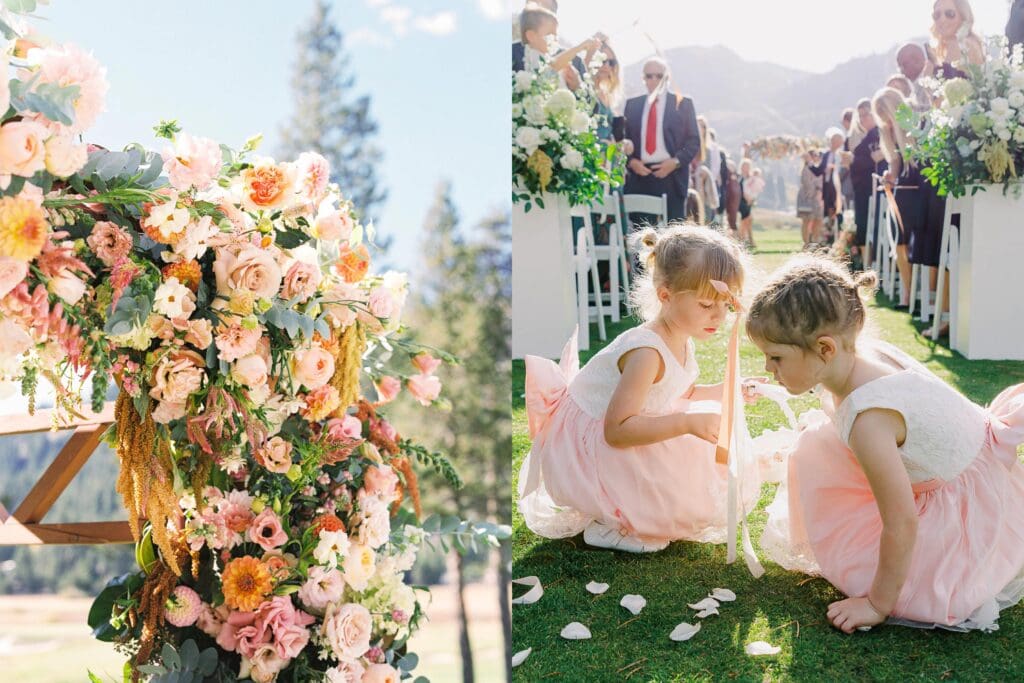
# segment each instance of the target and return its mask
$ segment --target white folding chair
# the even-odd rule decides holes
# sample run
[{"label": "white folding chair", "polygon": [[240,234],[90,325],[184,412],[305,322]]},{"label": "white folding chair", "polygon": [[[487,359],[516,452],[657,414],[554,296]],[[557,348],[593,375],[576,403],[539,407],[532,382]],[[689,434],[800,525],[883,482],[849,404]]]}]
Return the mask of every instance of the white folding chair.
[{"label": "white folding chair", "polygon": [[918,302],[920,302],[920,322],[927,324],[931,314],[932,293],[930,287],[930,267],[922,264],[912,264],[911,270],[910,297],[908,311],[909,315],[913,316]]},{"label": "white folding chair", "polygon": [[[595,248],[589,206],[578,206],[570,208],[570,216],[581,218],[584,225],[577,230],[577,239],[574,257],[577,283],[577,301],[579,330],[578,335],[578,349],[583,350],[589,349],[589,328],[591,316],[596,315],[600,340],[607,339]],[[588,272],[595,295],[591,297],[588,286],[587,278]]]},{"label": "white folding chair", "polygon": [[[874,237],[877,226],[877,200],[876,198],[877,192],[873,191],[869,197],[868,212],[868,224],[863,252],[863,257],[867,257],[873,254],[873,249],[876,241]],[[864,258],[864,265],[865,269],[869,267],[870,258]]]},{"label": "white folding chair", "polygon": [[623,194],[622,198],[623,210],[626,219],[630,221],[630,225],[634,228],[638,226],[632,224],[631,214],[648,214],[656,216],[655,226],[662,226],[668,223],[667,194],[663,194],[659,197],[639,194]]},{"label": "white folding chair", "polygon": [[[947,196],[942,232],[942,237],[938,270],[933,324],[931,334],[932,340],[938,340],[942,321],[946,319],[949,323],[950,347],[955,347],[956,326],[958,317],[957,305],[958,301],[958,230],[952,224],[953,215],[959,213],[962,225],[964,215],[961,206],[961,201],[951,196]],[[944,291],[947,269],[949,273],[949,281],[950,297],[948,314],[943,312],[945,301]]]},{"label": "white folding chair", "polygon": [[590,212],[601,216],[604,221],[610,216],[614,222],[608,225],[608,245],[595,244],[595,257],[598,262],[607,262],[609,270],[609,293],[602,293],[602,297],[607,297],[608,312],[612,322],[618,322],[621,318],[621,304],[624,298],[623,292],[629,289],[629,277],[621,205],[618,194],[607,195],[590,206]]}]

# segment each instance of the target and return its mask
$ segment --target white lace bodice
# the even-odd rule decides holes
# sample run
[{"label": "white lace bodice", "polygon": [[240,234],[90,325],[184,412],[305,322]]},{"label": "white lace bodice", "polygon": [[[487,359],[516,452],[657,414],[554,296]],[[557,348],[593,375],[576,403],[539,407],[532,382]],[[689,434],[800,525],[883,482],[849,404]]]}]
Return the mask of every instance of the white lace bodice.
[{"label": "white lace bodice", "polygon": [[686,393],[695,381],[699,373],[692,340],[688,341],[685,366],[681,366],[661,337],[651,329],[642,326],[627,330],[596,354],[580,371],[569,385],[569,394],[584,412],[595,419],[603,419],[612,395],[622,376],[618,366],[619,359],[629,350],[645,347],[655,349],[661,355],[665,368],[663,376],[652,387],[646,398],[643,413],[649,415],[660,415],[669,412],[671,402]]},{"label": "white lace bodice", "polygon": [[983,446],[986,434],[986,415],[984,410],[941,380],[915,360],[888,344],[879,344],[875,351],[897,364],[903,370],[869,382],[852,391],[837,408],[834,417],[840,436],[847,445],[854,422],[859,414],[871,408],[884,408],[901,413],[906,425],[906,439],[899,451],[912,483],[935,479],[952,480],[968,467]]}]

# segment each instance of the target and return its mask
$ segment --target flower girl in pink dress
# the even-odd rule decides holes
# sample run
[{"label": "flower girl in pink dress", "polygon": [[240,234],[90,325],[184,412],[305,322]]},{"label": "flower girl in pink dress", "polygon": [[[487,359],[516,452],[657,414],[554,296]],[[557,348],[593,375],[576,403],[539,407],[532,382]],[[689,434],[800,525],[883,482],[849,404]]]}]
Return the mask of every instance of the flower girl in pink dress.
[{"label": "flower girl in pink dress", "polygon": [[[725,541],[727,470],[715,461],[715,444],[719,428],[722,385],[695,385],[698,373],[693,340],[710,338],[725,322],[731,298],[713,285],[737,293],[743,284],[743,256],[737,245],[706,227],[680,226],[642,232],[638,239],[646,269],[633,294],[634,305],[645,315],[646,323],[622,333],[579,370],[574,336],[567,345],[560,365],[538,357],[526,357],[526,404],[533,447],[520,472],[520,506],[529,529],[548,538],[563,538],[583,532],[587,544],[632,552],[656,552],[675,539],[715,542]],[[759,485],[747,487],[756,498]]]},{"label": "flower girl in pink dress", "polygon": [[789,458],[787,478],[769,509],[769,521],[760,544],[780,566],[823,576],[849,597],[828,606],[827,617],[834,626],[848,633],[887,621],[911,626],[995,630],[1000,610],[1017,602],[1024,594],[1024,471],[1015,450],[1024,439],[1024,384],[1004,390],[987,409],[973,403],[893,345],[858,338],[866,321],[861,289],[876,284],[873,272],[853,279],[841,264],[804,256],[783,269],[753,300],[747,324],[748,335],[766,356],[766,369],[794,395],[821,385],[827,414],[800,432]]}]

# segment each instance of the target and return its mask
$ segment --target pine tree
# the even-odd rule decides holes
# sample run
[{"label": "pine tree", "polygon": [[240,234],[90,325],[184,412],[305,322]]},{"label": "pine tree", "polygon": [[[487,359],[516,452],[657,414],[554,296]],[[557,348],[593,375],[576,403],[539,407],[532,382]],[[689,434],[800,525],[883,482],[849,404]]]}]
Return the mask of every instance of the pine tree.
[{"label": "pine tree", "polygon": [[344,196],[352,200],[365,224],[374,219],[374,211],[385,199],[387,193],[379,185],[375,169],[382,153],[373,141],[377,131],[377,125],[370,112],[371,99],[368,95],[354,96],[355,78],[351,71],[350,58],[344,49],[343,36],[331,17],[331,5],[325,0],[317,0],[310,21],[297,34],[299,50],[291,82],[294,111],[289,122],[282,127],[281,157],[293,159],[303,151],[316,150],[329,160],[331,167],[331,180],[338,183]]}]

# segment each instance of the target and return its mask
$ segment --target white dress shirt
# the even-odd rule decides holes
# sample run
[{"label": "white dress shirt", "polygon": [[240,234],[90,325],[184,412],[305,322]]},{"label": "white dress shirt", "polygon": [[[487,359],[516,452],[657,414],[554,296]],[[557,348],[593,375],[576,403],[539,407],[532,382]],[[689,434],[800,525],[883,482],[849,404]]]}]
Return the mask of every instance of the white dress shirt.
[{"label": "white dress shirt", "polygon": [[642,117],[642,124],[640,141],[641,161],[646,164],[656,163],[667,160],[671,156],[667,150],[664,139],[664,127],[667,93],[663,90],[655,100],[657,108],[656,135],[656,147],[653,154],[649,154],[646,149],[647,131],[649,120],[649,112],[652,100],[649,96],[645,101]]}]

